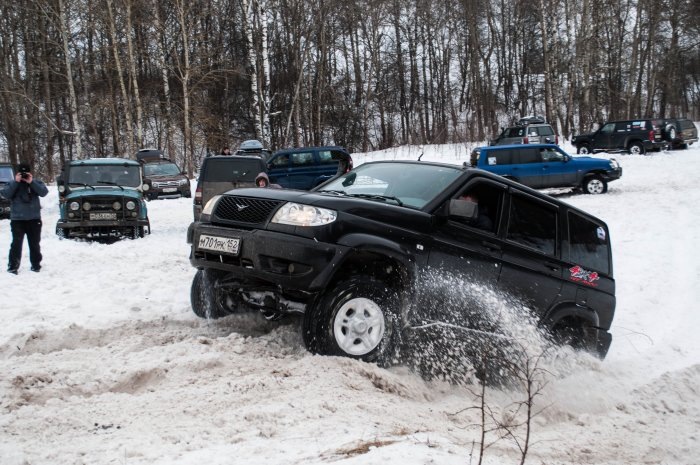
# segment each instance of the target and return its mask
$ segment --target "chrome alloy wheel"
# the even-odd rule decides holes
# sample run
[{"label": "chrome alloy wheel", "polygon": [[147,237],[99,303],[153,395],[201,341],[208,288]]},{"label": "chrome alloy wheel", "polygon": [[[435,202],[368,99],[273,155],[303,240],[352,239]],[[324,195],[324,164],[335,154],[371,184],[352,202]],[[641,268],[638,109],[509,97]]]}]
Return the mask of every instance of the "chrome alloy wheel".
[{"label": "chrome alloy wheel", "polygon": [[335,316],[333,327],[333,333],[339,348],[348,354],[356,356],[361,356],[369,353],[379,346],[385,333],[385,317],[379,305],[370,299],[360,297],[351,299],[344,303]]}]

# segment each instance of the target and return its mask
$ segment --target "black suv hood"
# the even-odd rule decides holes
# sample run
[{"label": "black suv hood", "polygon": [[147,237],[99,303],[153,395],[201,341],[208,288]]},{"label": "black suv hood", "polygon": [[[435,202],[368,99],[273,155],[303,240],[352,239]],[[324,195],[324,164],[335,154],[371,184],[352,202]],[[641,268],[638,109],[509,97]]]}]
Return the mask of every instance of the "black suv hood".
[{"label": "black suv hood", "polygon": [[323,194],[310,191],[304,191],[289,189],[259,188],[241,188],[228,191],[223,195],[247,197],[292,202],[330,209],[347,214],[415,230],[428,232],[432,226],[433,215],[417,209],[397,205],[394,201],[380,201],[330,194]]}]

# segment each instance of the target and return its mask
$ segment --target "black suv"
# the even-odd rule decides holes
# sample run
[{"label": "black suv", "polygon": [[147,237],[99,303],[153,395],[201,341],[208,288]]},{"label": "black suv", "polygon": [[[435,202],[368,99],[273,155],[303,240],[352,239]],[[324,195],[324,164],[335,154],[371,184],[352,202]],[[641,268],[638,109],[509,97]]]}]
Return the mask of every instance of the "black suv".
[{"label": "black suv", "polygon": [[196,221],[199,217],[203,208],[214,196],[235,188],[250,187],[255,187],[255,181],[258,174],[266,172],[267,167],[263,157],[255,155],[218,155],[204,158],[200,169],[193,204],[193,214]]},{"label": "black suv", "polygon": [[455,289],[476,286],[496,290],[516,302],[545,329],[604,357],[611,342],[610,327],[616,306],[609,230],[604,222],[576,208],[517,183],[478,169],[426,162],[384,161],[364,164],[308,192],[282,189],[238,189],[213,198],[187,232],[191,264],[198,269],[191,287],[191,305],[199,317],[221,317],[245,307],[259,309],[271,320],[288,313],[303,313],[303,339],[307,348],[314,353],[346,356],[384,364],[396,363],[406,340],[429,327],[458,328],[466,337],[488,334],[500,338],[502,318],[484,315],[476,298],[466,296],[447,305],[435,274],[455,280]]},{"label": "black suv", "polygon": [[[0,188],[3,187],[14,179],[15,173],[12,165],[8,163],[0,163]],[[0,219],[6,218],[10,218],[11,206],[11,202],[7,199],[0,195]]]},{"label": "black suv", "polygon": [[574,136],[571,141],[580,155],[602,151],[611,152],[621,152],[625,151],[631,154],[644,154],[648,151],[659,151],[668,144],[663,137],[662,131],[658,120],[640,119],[638,120],[616,121],[607,122],[599,129],[593,133]]},{"label": "black suv", "polygon": [[660,125],[663,130],[663,137],[668,143],[671,149],[687,149],[688,146],[698,141],[698,131],[694,124],[691,120],[684,118],[669,118],[660,121]]}]

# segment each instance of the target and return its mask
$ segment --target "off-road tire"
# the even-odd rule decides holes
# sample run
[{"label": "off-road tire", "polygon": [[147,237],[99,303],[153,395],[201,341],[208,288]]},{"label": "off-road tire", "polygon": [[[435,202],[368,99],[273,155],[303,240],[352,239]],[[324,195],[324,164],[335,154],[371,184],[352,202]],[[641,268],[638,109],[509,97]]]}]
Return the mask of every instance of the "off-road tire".
[{"label": "off-road tire", "polygon": [[594,195],[606,193],[608,188],[607,183],[603,178],[598,175],[593,175],[584,179],[582,186],[584,193]]},{"label": "off-road tire", "polygon": [[398,293],[380,280],[370,276],[355,275],[337,283],[331,288],[304,314],[303,327],[304,342],[308,350],[316,354],[344,356],[370,362],[375,362],[382,366],[388,366],[394,363],[399,350],[400,332],[399,316],[400,300]]},{"label": "off-road tire", "polygon": [[647,152],[646,151],[643,144],[641,142],[635,141],[630,144],[628,150],[629,154],[634,155],[643,155]]},{"label": "off-road tire", "polygon": [[192,282],[190,295],[191,305],[194,313],[200,318],[215,319],[223,317],[232,313],[227,306],[227,301],[228,295],[219,285],[223,275],[221,271],[207,269],[197,271]]},{"label": "off-road tire", "polygon": [[590,146],[589,148],[588,144],[579,144],[581,145],[577,145],[577,154],[579,154],[586,155],[591,153]]}]

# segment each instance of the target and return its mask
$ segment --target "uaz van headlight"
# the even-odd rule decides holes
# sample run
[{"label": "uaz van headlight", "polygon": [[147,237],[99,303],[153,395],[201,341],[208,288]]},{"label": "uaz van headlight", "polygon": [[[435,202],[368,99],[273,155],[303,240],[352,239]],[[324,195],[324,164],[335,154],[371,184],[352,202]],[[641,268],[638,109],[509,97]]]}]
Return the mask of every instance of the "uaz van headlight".
[{"label": "uaz van headlight", "polygon": [[72,211],[77,211],[80,207],[79,203],[75,201],[74,201],[70,203],[69,206]]},{"label": "uaz van headlight", "polygon": [[126,202],[126,208],[129,210],[134,210],[136,207],[136,203],[130,200]]},{"label": "uaz van headlight", "polygon": [[296,226],[321,226],[331,223],[337,219],[337,212],[332,210],[301,204],[289,202],[283,205],[275,214],[271,221],[273,223],[284,224]]}]

